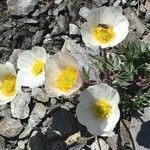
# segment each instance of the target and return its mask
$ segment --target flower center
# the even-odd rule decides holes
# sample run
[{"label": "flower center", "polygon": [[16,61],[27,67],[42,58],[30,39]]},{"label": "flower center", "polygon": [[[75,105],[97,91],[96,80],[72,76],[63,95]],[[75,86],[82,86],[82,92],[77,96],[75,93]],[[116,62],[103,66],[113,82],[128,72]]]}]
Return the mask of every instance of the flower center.
[{"label": "flower center", "polygon": [[95,116],[102,119],[107,119],[109,116],[112,110],[112,106],[110,104],[107,100],[96,100],[92,107],[92,110]]},{"label": "flower center", "polygon": [[102,44],[106,44],[110,42],[115,38],[115,34],[114,30],[112,26],[108,26],[103,24],[101,24],[99,25],[93,29],[92,33],[94,37],[98,42]]},{"label": "flower center", "polygon": [[40,60],[37,60],[33,63],[32,68],[32,72],[34,76],[38,76],[39,75],[43,72],[44,68],[44,61],[39,59]]},{"label": "flower center", "polygon": [[0,90],[4,96],[10,96],[14,95],[14,94],[16,91],[16,76],[12,75],[6,75],[2,80],[0,83]]},{"label": "flower center", "polygon": [[77,69],[76,69],[72,67],[69,66],[59,72],[57,77],[56,78],[56,87],[62,91],[66,92],[70,90],[76,83],[78,75],[78,73]]}]

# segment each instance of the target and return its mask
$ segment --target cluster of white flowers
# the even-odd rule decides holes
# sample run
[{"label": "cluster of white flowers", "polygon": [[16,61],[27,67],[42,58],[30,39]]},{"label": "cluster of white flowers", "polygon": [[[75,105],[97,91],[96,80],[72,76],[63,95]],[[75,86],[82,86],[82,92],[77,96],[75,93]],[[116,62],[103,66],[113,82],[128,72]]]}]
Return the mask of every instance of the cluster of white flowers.
[{"label": "cluster of white flowers", "polygon": [[[17,61],[18,74],[13,65],[9,62],[0,65],[0,105],[5,104],[9,102],[21,91],[23,87],[36,88],[42,85],[49,97],[69,96],[70,95],[77,92],[83,84],[82,74],[79,68],[78,61],[72,56],[69,53],[59,52],[54,55],[48,56],[45,49],[41,47],[36,46],[29,50],[25,51],[20,54]],[[111,135],[120,117],[120,112],[118,106],[120,100],[118,92],[113,88],[106,84],[102,83],[97,85],[91,86],[86,89],[80,94],[79,99],[79,103],[76,110],[77,117],[80,123],[86,126],[89,132],[94,135],[109,136]],[[94,49],[110,47],[114,46],[119,43],[127,36],[129,23],[125,16],[122,15],[120,8],[114,7],[102,7],[91,11],[87,18],[87,22],[82,25],[81,30],[82,38],[85,43],[89,48]]]}]

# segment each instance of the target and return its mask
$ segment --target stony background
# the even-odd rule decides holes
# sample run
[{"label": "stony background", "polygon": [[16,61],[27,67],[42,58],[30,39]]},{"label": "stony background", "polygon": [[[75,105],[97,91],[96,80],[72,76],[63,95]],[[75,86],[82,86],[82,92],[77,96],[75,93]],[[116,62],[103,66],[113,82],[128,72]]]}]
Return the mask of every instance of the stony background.
[{"label": "stony background", "polygon": [[[141,40],[145,42],[150,42],[150,0],[6,0],[0,0],[0,62],[3,63],[7,60],[13,61],[14,65],[18,54],[23,50],[31,49],[34,45],[43,46],[49,54],[53,54],[65,48],[69,51],[73,49],[76,50],[76,46],[80,50],[85,50],[85,46],[81,39],[80,31],[79,29],[90,9],[102,6],[121,6],[125,15],[127,16],[130,22],[130,31],[125,42]],[[75,109],[78,102],[76,96],[68,99],[57,99],[55,98],[49,99],[41,88],[38,88],[19,95],[13,100],[11,104],[0,106],[0,150],[68,150],[83,150],[96,149],[96,144],[94,141],[94,137],[88,133],[86,129],[76,120]],[[133,118],[130,122],[126,120],[121,120],[116,129],[116,134],[111,138],[100,140],[102,150],[113,149],[111,150],[134,149],[140,150],[145,149],[150,149],[150,138],[147,136],[150,130],[149,126],[149,117],[150,108],[146,108],[144,118],[138,120]],[[91,76],[94,77],[96,76],[91,70]],[[87,57],[85,61],[89,62]],[[144,140],[142,135],[146,138]]]}]

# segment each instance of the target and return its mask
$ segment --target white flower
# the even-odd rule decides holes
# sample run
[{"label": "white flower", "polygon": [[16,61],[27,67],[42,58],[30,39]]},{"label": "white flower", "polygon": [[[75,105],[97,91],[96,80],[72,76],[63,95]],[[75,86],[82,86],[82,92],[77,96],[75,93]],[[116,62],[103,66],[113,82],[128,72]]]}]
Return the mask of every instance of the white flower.
[{"label": "white flower", "polygon": [[80,103],[78,105],[76,111],[77,117],[80,123],[86,126],[88,131],[92,134],[95,135],[105,136],[109,136],[111,135],[114,128],[120,117],[120,112],[118,107],[119,99],[119,95],[117,91],[111,87],[106,84],[98,84],[100,85],[95,85],[88,88],[84,90],[81,94],[79,98]]},{"label": "white flower", "polygon": [[21,89],[18,89],[16,81],[17,76],[16,73],[14,66],[9,62],[4,63],[6,64],[0,64],[0,105],[1,105],[5,104],[9,102],[16,96],[17,92],[21,91]]},{"label": "white flower", "polygon": [[23,52],[20,54],[17,62],[17,66],[19,70],[18,72],[18,76],[17,81],[20,86],[23,86],[33,88],[43,85],[45,79],[45,75],[44,68],[46,62],[47,56],[45,49],[41,47],[36,46],[32,48],[30,52],[29,50]]},{"label": "white flower", "polygon": [[105,7],[105,6],[100,8],[92,10],[91,11],[88,16],[87,18],[87,22],[82,25],[81,30],[82,38],[85,44],[92,49],[96,50],[100,46],[101,48],[112,47],[116,45],[122,41],[127,35],[128,33],[128,29],[129,23],[127,19],[123,14],[122,16],[122,10],[118,7]]},{"label": "white flower", "polygon": [[45,70],[46,75],[45,88],[47,93],[50,97],[67,96],[72,94],[75,92],[81,87],[82,83],[82,79],[80,71],[78,67],[78,64],[75,58],[69,54],[64,52],[59,52],[54,55],[55,56],[50,56],[47,60]]}]

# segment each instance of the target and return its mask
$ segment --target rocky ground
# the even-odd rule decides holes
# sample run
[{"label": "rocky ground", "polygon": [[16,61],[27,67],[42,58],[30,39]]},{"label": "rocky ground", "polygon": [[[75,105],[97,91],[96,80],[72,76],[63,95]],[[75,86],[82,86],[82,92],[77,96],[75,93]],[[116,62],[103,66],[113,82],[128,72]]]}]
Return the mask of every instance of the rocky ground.
[{"label": "rocky ground", "polygon": [[[102,6],[111,6],[113,5],[122,7],[125,15],[130,20],[130,31],[125,42],[141,40],[145,42],[150,42],[150,0],[6,0],[0,0],[0,62],[3,63],[9,60],[15,63],[17,56],[17,54],[24,50],[31,49],[34,45],[43,46],[49,54],[53,54],[61,50],[68,51],[72,50],[75,52],[77,49],[85,51],[85,47],[81,39],[80,30],[80,26],[85,20],[86,15],[90,9]],[[49,99],[41,88],[37,88],[31,92],[22,93],[13,100],[11,104],[0,106],[0,150],[63,150],[67,149],[72,150],[81,150],[96,149],[96,145],[94,137],[88,133],[85,127],[78,123],[75,113],[75,109],[78,102],[75,96],[68,99],[57,99],[55,98]],[[113,137],[105,139],[100,139],[101,149],[104,150],[113,149],[111,150],[134,149],[140,150],[145,149],[150,149],[150,137],[147,136],[150,129],[149,116],[150,108],[146,108],[142,120],[131,119],[131,122],[124,120],[120,121],[116,133]],[[91,79],[96,78],[96,75],[91,72]],[[84,61],[88,61],[86,58]]]}]

